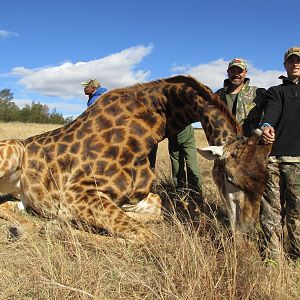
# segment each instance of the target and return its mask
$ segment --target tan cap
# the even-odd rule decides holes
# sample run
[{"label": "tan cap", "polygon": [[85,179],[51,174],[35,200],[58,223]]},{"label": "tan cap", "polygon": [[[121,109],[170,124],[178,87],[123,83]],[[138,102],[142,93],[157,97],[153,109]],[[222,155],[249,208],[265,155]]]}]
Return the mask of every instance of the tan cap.
[{"label": "tan cap", "polygon": [[247,64],[245,60],[240,58],[235,58],[231,60],[228,65],[228,70],[231,67],[235,66],[239,67],[243,70],[247,69]]},{"label": "tan cap", "polygon": [[82,82],[81,85],[85,87],[87,86],[91,86],[97,88],[101,86],[100,82],[98,80],[94,79],[91,79],[85,82]]},{"label": "tan cap", "polygon": [[285,52],[284,57],[284,63],[286,62],[291,55],[296,55],[300,57],[300,47],[294,47],[290,48]]}]

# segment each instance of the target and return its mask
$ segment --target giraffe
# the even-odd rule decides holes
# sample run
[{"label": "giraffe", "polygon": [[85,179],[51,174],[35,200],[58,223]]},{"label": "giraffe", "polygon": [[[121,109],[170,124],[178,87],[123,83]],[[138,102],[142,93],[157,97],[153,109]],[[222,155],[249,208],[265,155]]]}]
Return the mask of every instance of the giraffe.
[{"label": "giraffe", "polygon": [[[255,194],[256,182],[263,186],[267,153],[266,146],[260,144],[256,135],[245,140],[242,136],[242,130],[223,102],[207,87],[190,76],[181,75],[150,82],[113,90],[100,96],[97,101],[72,122],[60,128],[20,141],[3,141],[0,146],[2,178],[8,186],[9,178],[14,178],[10,188],[18,190],[25,207],[29,207],[39,215],[57,217],[64,220],[78,220],[98,228],[103,228],[113,234],[135,241],[146,241],[151,239],[151,235],[145,226],[128,215],[125,210],[133,211],[140,210],[145,213],[152,210],[156,213],[160,212],[161,199],[150,194],[155,176],[149,165],[147,157],[153,146],[165,138],[176,133],[189,124],[198,121],[202,123],[209,145],[219,146],[218,172],[215,172],[215,180],[223,197],[238,208],[247,208],[244,215],[236,210],[235,217],[231,218],[232,224],[236,223],[235,218],[239,218],[239,224],[256,218],[256,207],[261,193]],[[240,162],[246,159],[250,172],[241,174]],[[201,154],[217,157],[212,149],[201,149]],[[15,157],[14,169],[6,163]],[[236,205],[243,199],[244,205]],[[231,184],[231,190],[226,186]],[[1,184],[0,191],[5,184]]]}]

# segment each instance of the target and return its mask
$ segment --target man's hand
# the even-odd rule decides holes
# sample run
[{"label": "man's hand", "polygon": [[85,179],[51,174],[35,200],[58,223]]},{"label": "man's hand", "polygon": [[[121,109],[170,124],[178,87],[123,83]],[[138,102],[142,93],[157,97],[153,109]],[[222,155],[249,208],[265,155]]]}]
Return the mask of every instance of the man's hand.
[{"label": "man's hand", "polygon": [[275,131],[273,127],[271,126],[261,127],[262,131],[263,135],[262,134],[262,139],[265,144],[272,144],[275,140]]}]

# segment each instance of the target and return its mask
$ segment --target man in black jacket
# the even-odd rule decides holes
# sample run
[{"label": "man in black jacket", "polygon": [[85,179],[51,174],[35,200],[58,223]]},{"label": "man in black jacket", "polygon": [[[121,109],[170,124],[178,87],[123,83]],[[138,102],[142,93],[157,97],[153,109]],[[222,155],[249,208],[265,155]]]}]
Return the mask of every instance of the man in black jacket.
[{"label": "man in black jacket", "polygon": [[281,251],[283,247],[283,226],[286,221],[288,235],[289,247],[291,258],[299,261],[300,257],[300,134],[299,129],[300,107],[300,47],[294,47],[287,50],[284,56],[284,66],[288,75],[279,77],[284,81],[278,86],[271,87],[266,94],[266,107],[264,116],[262,121],[263,141],[266,143],[273,143],[273,145],[268,165],[269,178],[264,196],[262,201],[261,212],[261,223],[264,234],[264,240],[265,252],[267,259],[275,262],[279,260]]}]

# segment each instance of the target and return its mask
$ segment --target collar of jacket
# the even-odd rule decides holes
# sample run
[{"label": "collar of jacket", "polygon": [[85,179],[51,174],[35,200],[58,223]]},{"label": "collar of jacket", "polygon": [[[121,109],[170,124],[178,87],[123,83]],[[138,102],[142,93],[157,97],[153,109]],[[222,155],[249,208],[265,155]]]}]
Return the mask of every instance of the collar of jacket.
[{"label": "collar of jacket", "polygon": [[280,77],[279,75],[279,80],[280,78],[283,82],[283,84],[291,84],[300,85],[300,78],[298,78],[298,82],[296,84],[295,82],[291,80],[287,77],[283,75],[281,75]]}]

